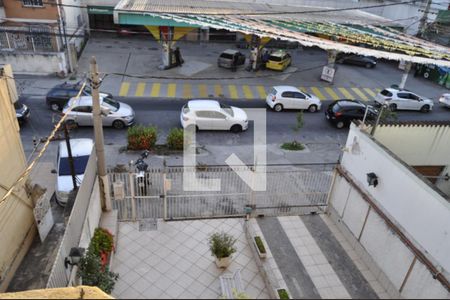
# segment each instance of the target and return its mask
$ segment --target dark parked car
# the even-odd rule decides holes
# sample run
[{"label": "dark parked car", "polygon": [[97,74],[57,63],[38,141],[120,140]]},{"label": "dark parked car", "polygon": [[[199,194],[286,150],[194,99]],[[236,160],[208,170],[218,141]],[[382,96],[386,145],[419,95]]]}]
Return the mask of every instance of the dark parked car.
[{"label": "dark parked car", "polygon": [[376,67],[377,62],[376,58],[368,56],[359,55],[353,54],[339,53],[336,58],[336,63],[349,64],[363,66],[367,68],[372,68]]},{"label": "dark parked car", "polygon": [[30,115],[30,109],[24,104],[18,101],[14,103],[14,105],[17,119],[20,125],[26,122]]},{"label": "dark parked car", "polygon": [[[54,111],[61,111],[65,105],[68,101],[68,100],[77,95],[81,87],[81,83],[69,83],[65,82],[54,87],[47,93],[46,100],[47,105]],[[81,96],[91,96],[91,88],[87,85],[86,85]],[[100,97],[105,97],[112,98],[112,94],[100,92]]]},{"label": "dark parked car", "polygon": [[[355,100],[344,99],[332,102],[325,111],[325,115],[328,120],[338,128],[340,129],[344,127],[349,126],[352,120],[362,120],[364,117],[367,105],[359,101]],[[368,107],[367,120],[375,120],[377,116],[378,111],[369,105]]]}]

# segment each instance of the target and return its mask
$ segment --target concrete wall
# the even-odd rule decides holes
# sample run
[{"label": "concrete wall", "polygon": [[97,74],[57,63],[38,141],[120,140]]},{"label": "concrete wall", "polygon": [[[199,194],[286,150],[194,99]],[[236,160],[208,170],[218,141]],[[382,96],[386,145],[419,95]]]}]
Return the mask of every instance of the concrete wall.
[{"label": "concrete wall", "polygon": [[0,64],[4,64],[8,63],[12,65],[15,73],[24,74],[41,75],[54,74],[67,71],[67,63],[65,59],[65,54],[61,52],[57,53],[41,53],[43,54],[29,52],[25,53],[10,53],[0,52]]},{"label": "concrete wall", "polygon": [[44,3],[43,7],[27,7],[23,5],[22,1],[14,0],[3,0],[5,10],[5,14],[7,18],[16,18],[31,19],[54,20],[58,20],[58,13],[56,5],[44,4],[49,1],[43,1]]},{"label": "concrete wall", "polygon": [[[347,150],[342,157],[341,167],[351,178],[350,182],[344,177],[338,174],[333,185],[330,195],[330,206],[329,211],[333,219],[342,227],[349,239],[353,239],[355,248],[365,253],[368,264],[391,296],[395,297],[400,295],[409,298],[427,297],[449,298],[450,294],[439,281],[435,280],[429,270],[416,256],[412,251],[369,204],[355,187],[356,184],[391,220],[435,266],[441,266],[444,275],[448,277],[450,268],[450,240],[447,235],[450,230],[450,203],[413,173],[404,165],[389,154],[383,147],[376,143],[352,124],[346,146]],[[372,171],[380,178],[378,187],[368,186],[365,175]]]},{"label": "concrete wall", "polygon": [[[15,195],[12,195],[0,204],[0,292],[5,291],[16,270],[24,256],[36,233],[36,229],[34,221],[33,210],[34,205],[28,197],[24,189],[22,184],[14,191]],[[15,114],[15,111],[8,90],[6,76],[0,76],[0,167],[0,200],[6,193],[5,187],[8,188],[12,186],[26,168],[26,161],[19,133],[19,128]],[[12,76],[10,66],[5,66],[7,76]]]},{"label": "concrete wall", "polygon": [[[375,136],[376,140],[380,142],[409,165],[414,166],[446,166],[442,174],[450,173],[450,156],[449,152],[450,138],[450,126],[444,125],[435,125],[421,126],[416,125],[412,126],[379,126],[376,131]],[[450,195],[450,182],[439,178],[436,182],[436,186],[447,195]]]}]

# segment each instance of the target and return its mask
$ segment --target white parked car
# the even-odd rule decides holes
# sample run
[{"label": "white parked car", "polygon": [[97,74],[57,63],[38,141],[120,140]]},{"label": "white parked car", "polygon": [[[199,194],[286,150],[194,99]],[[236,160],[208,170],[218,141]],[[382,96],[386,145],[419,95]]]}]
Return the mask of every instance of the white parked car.
[{"label": "white parked car", "polygon": [[450,94],[446,93],[448,94],[444,94],[439,98],[439,102],[442,103],[440,104],[448,108],[450,108]]},{"label": "white parked car", "polygon": [[[67,147],[65,141],[59,143],[58,147],[56,167],[57,181],[56,179],[55,193],[57,202],[63,207],[68,202],[69,193],[74,189],[73,185],[72,176]],[[74,171],[76,178],[77,185],[79,187],[84,177],[85,170],[94,144],[92,139],[84,138],[79,139],[71,139],[70,142],[72,155],[74,163]]]},{"label": "white parked car", "polygon": [[223,104],[215,100],[191,100],[186,104],[184,105],[181,111],[180,118],[181,124],[183,128],[187,128],[189,126],[196,126],[196,130],[230,130],[235,133],[248,129],[248,118],[246,112],[239,108]]},{"label": "white parked car", "polygon": [[[113,126],[114,128],[121,129],[134,123],[135,113],[133,109],[127,104],[105,97],[100,97],[100,106],[102,113],[102,120],[103,126]],[[67,114],[66,123],[81,126],[93,126],[93,111],[92,96],[83,96],[78,99],[74,98],[70,99],[64,108],[62,113]],[[73,105],[72,111],[68,112],[69,108]]]},{"label": "white parked car", "polygon": [[375,102],[380,105],[386,104],[392,111],[401,110],[417,110],[423,112],[428,112],[432,110],[434,103],[431,99],[427,99],[407,90],[400,90],[393,88],[386,88],[376,95]]},{"label": "white parked car", "polygon": [[282,111],[284,109],[296,109],[307,110],[310,112],[315,112],[320,110],[322,105],[320,99],[316,96],[302,91],[295,87],[289,86],[274,86],[269,93],[266,98],[266,102],[268,106],[278,112]]}]

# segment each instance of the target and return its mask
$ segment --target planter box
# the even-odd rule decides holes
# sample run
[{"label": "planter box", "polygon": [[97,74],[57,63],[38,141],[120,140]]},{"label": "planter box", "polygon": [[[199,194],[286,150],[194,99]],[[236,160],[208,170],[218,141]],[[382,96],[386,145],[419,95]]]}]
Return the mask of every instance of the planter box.
[{"label": "planter box", "polygon": [[256,237],[259,237],[260,238],[263,245],[266,250],[266,248],[265,243],[264,243],[262,238],[259,236],[254,236],[252,237],[253,243],[254,245],[258,254],[261,259],[265,259],[267,255],[267,249],[265,253],[262,253],[259,248],[256,242]]},{"label": "planter box", "polygon": [[216,266],[219,268],[227,268],[231,263],[231,256],[228,257],[220,258],[221,259],[217,258],[215,260]]},{"label": "planter box", "polygon": [[[291,299],[291,298],[287,290],[288,289],[280,288],[278,289],[276,289],[276,295],[278,299]],[[282,295],[285,291],[285,297],[282,298]],[[280,292],[282,293],[280,296]]]}]

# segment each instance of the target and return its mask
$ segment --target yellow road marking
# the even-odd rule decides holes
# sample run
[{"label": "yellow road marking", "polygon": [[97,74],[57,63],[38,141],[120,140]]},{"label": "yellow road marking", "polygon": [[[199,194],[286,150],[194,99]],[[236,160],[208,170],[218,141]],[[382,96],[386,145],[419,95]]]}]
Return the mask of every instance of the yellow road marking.
[{"label": "yellow road marking", "polygon": [[257,86],[257,91],[260,97],[260,98],[265,99],[267,96],[267,94],[264,87],[262,86]]},{"label": "yellow road marking", "polygon": [[193,98],[192,91],[192,86],[189,84],[184,84],[183,87],[182,97],[185,99]]},{"label": "yellow road marking", "polygon": [[369,100],[365,94],[363,93],[362,92],[360,89],[356,88],[352,88],[352,89],[362,100],[367,101]]},{"label": "yellow road marking", "polygon": [[235,85],[228,85],[229,93],[230,94],[230,98],[235,99],[239,98],[238,97],[238,94],[237,89]]},{"label": "yellow road marking", "polygon": [[152,97],[158,97],[160,93],[161,84],[159,83],[154,83],[152,86],[151,92],[150,95]]},{"label": "yellow road marking", "polygon": [[175,97],[176,95],[176,84],[174,83],[170,83],[172,84],[168,84],[167,91],[167,97]]},{"label": "yellow road marking", "polygon": [[354,99],[354,96],[348,92],[345,88],[338,88],[338,89],[344,96],[345,97],[349,99]]},{"label": "yellow road marking", "polygon": [[119,96],[127,96],[129,91],[130,83],[128,82],[122,82],[119,94]]},{"label": "yellow road marking", "polygon": [[368,88],[364,88],[364,91],[368,94],[374,98],[376,97],[376,94],[372,89]]},{"label": "yellow road marking", "polygon": [[253,93],[248,85],[243,85],[243,93],[245,98],[248,99],[253,99],[254,97],[253,98]]},{"label": "yellow road marking", "polygon": [[208,97],[207,86],[205,84],[201,84],[198,86],[199,92],[199,96],[204,98]]},{"label": "yellow road marking", "polygon": [[223,97],[223,90],[221,85],[216,84],[215,86],[214,84],[214,91],[215,97]]},{"label": "yellow road marking", "polygon": [[331,96],[333,100],[338,100],[340,97],[333,91],[334,90],[328,87],[325,87],[325,91]]},{"label": "yellow road marking", "polygon": [[315,95],[321,100],[326,100],[326,98],[322,93],[317,87],[311,87],[311,89],[314,95]]},{"label": "yellow road marking", "polygon": [[138,83],[135,94],[135,96],[140,97],[144,96],[144,94],[146,83]]}]

